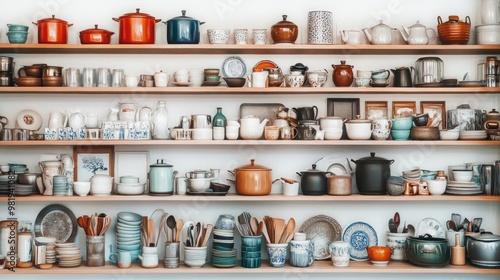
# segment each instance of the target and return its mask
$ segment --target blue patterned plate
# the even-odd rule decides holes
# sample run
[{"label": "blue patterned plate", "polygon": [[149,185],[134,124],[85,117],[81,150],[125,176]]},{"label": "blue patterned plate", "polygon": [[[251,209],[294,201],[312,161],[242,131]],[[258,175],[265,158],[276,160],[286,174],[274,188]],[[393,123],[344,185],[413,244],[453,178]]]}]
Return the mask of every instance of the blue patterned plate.
[{"label": "blue patterned plate", "polygon": [[347,226],[344,230],[342,236],[342,241],[349,242],[350,246],[350,256],[352,260],[359,261],[363,261],[368,260],[368,254],[366,248],[370,246],[374,246],[378,245],[378,240],[376,232],[371,225],[364,222],[354,222]]}]

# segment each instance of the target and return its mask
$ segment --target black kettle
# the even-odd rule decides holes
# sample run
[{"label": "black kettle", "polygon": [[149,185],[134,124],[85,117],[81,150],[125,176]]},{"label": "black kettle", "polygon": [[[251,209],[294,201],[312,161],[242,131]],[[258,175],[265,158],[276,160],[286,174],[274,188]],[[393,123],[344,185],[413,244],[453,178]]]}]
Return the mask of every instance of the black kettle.
[{"label": "black kettle", "polygon": [[308,107],[292,108],[296,115],[296,117],[298,121],[303,120],[316,120],[318,113],[318,108],[315,106],[311,106],[313,107]]},{"label": "black kettle", "polygon": [[391,69],[391,70],[394,76],[394,86],[397,87],[412,87],[412,73],[415,69],[412,67],[399,67],[401,68]]}]

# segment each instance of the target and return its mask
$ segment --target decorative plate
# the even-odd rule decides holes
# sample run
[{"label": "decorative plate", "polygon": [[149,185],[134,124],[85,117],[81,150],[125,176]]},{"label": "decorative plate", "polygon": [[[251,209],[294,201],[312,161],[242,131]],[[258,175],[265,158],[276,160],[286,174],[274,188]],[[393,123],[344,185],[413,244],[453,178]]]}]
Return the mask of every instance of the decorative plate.
[{"label": "decorative plate", "polygon": [[333,154],[324,157],[316,161],[316,169],[323,171],[333,172],[336,175],[349,175],[353,173],[353,168],[356,166],[352,166],[349,162],[349,158],[341,157],[337,154]]},{"label": "decorative plate", "polygon": [[342,229],[340,225],[336,220],[329,216],[323,215],[318,215],[313,217],[312,217],[305,221],[300,228],[299,231],[300,232],[306,233],[306,239],[314,243],[314,256],[316,260],[321,260],[330,258],[329,244],[335,241],[340,241],[341,237],[341,233]]},{"label": "decorative plate", "polygon": [[352,260],[359,261],[363,261],[368,260],[368,254],[366,248],[370,246],[374,246],[378,245],[378,239],[377,234],[373,227],[367,223],[363,222],[354,222],[347,226],[344,230],[342,234],[342,241],[347,241],[351,245],[350,250],[350,256]]},{"label": "decorative plate", "polygon": [[42,124],[42,119],[41,115],[37,112],[33,110],[23,110],[18,114],[17,119],[17,123],[20,129],[36,130],[39,130]]},{"label": "decorative plate", "polygon": [[240,57],[236,56],[231,56],[226,59],[223,63],[222,69],[222,73],[223,77],[229,77],[234,78],[241,77],[245,77],[246,71],[246,66],[242,59]]},{"label": "decorative plate", "polygon": [[263,60],[259,62],[253,67],[253,72],[260,72],[265,68],[278,68],[278,65],[272,61],[270,60]]},{"label": "decorative plate", "polygon": [[36,237],[53,237],[56,239],[56,243],[61,243],[74,242],[77,231],[77,225],[76,218],[72,211],[63,205],[53,204],[42,209],[39,213],[36,219],[34,228]]},{"label": "decorative plate", "polygon": [[441,225],[436,219],[430,218],[424,218],[418,223],[416,231],[416,236],[418,236],[422,235],[429,234],[436,238],[445,238],[445,231]]}]

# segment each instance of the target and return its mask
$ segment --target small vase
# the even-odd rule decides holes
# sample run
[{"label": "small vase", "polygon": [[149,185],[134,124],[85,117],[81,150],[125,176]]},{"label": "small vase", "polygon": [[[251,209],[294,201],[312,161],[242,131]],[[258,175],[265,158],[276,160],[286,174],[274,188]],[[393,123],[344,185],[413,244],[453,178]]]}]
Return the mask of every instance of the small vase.
[{"label": "small vase", "polygon": [[168,139],[169,134],[168,125],[168,113],[166,107],[166,102],[164,101],[158,101],[157,107],[153,115],[152,120],[152,133],[153,139]]},{"label": "small vase", "polygon": [[224,140],[225,136],[225,128],[227,124],[227,120],[225,116],[223,115],[221,106],[220,108],[218,106],[216,115],[213,118],[213,139],[216,140]]}]

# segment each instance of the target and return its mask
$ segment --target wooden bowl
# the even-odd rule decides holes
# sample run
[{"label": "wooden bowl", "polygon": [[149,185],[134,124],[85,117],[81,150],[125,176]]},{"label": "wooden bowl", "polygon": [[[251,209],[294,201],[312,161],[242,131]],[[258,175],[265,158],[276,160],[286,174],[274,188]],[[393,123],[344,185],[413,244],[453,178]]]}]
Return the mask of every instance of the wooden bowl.
[{"label": "wooden bowl", "polygon": [[438,127],[417,126],[411,128],[410,137],[411,139],[416,140],[438,140],[439,138],[439,127]]},{"label": "wooden bowl", "polygon": [[228,78],[223,78],[226,82],[228,87],[242,87],[244,86],[246,82],[246,78],[241,78],[235,77],[237,78],[232,78],[226,77]]}]

